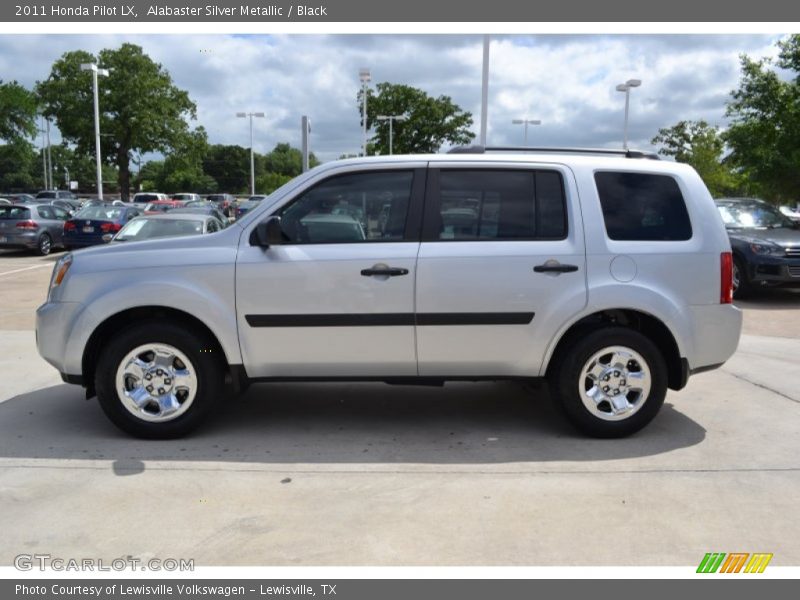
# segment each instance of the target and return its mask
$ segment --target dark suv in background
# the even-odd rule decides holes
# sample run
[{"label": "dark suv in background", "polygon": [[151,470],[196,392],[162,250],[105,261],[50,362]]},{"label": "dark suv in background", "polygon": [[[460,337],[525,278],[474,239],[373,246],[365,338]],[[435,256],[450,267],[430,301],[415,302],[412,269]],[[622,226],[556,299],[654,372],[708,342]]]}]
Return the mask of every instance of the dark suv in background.
[{"label": "dark suv in background", "polygon": [[800,287],[800,224],[793,222],[772,205],[760,199],[746,198],[722,198],[715,201],[729,235],[733,253],[733,281],[735,298],[742,298],[759,286],[785,286]]}]

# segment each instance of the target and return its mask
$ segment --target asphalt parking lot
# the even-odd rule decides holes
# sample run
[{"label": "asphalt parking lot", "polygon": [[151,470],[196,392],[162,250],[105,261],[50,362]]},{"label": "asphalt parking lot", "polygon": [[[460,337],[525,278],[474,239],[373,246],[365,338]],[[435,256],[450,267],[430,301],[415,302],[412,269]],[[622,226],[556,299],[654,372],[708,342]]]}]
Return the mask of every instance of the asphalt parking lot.
[{"label": "asphalt parking lot", "polygon": [[252,386],[243,399],[224,404],[213,422],[188,439],[166,442],[144,442],[121,435],[78,387],[62,384],[57,373],[35,354],[34,310],[44,299],[54,257],[37,258],[21,252],[0,252],[0,337],[4,351],[0,361],[0,532],[0,565],[10,565],[17,554],[45,553],[66,558],[193,558],[198,565],[694,565],[708,552],[773,552],[773,565],[800,565],[800,521],[797,517],[800,477],[800,291],[771,291],[744,303],[745,327],[739,351],[722,369],[694,377],[683,392],[669,392],[663,412],[648,428],[627,440],[598,441],[578,437],[553,411],[543,390],[532,394],[511,383],[449,384],[440,389],[362,384],[264,384]]}]

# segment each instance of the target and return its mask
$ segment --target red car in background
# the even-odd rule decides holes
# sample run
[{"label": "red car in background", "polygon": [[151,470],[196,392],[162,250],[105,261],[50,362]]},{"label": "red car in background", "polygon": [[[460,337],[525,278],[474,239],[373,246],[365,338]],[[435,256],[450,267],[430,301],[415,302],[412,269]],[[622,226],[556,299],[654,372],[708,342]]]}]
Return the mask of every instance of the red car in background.
[{"label": "red car in background", "polygon": [[184,206],[186,202],[174,200],[159,200],[148,203],[145,207],[144,214],[148,215],[164,213],[174,208],[179,208]]}]

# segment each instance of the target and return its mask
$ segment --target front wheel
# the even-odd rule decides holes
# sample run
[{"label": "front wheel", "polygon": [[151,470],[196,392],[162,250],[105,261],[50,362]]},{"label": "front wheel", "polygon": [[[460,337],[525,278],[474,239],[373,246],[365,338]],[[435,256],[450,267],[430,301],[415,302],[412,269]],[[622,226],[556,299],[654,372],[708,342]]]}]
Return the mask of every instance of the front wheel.
[{"label": "front wheel", "polygon": [[620,327],[606,327],[591,332],[573,341],[572,345],[558,357],[550,378],[551,394],[570,422],[583,433],[597,438],[614,438],[627,436],[641,429],[654,418],[663,404],[667,388],[667,368],[663,356],[650,339],[636,331]]},{"label": "front wheel", "polygon": [[223,365],[215,344],[204,336],[189,331],[177,325],[162,321],[149,321],[129,327],[108,343],[102,350],[95,374],[95,387],[100,405],[110,420],[122,430],[137,437],[155,439],[165,439],[183,436],[197,427],[207,415],[222,392],[224,380]]},{"label": "front wheel", "polygon": [[732,275],[733,295],[734,299],[742,299],[747,297],[753,291],[753,286],[749,279],[745,265],[740,259],[734,257],[732,271]]}]

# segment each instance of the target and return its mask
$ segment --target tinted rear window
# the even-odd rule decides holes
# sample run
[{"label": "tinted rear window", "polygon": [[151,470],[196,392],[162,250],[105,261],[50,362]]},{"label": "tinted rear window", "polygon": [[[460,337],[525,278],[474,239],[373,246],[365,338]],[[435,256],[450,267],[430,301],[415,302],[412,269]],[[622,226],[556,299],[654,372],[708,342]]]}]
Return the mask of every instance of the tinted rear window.
[{"label": "tinted rear window", "polygon": [[684,199],[676,182],[671,176],[638,173],[600,172],[594,175],[598,191],[608,237],[613,240],[630,241],[678,241],[691,239],[692,229]]},{"label": "tinted rear window", "polygon": [[16,206],[4,206],[0,205],[0,220],[25,220],[30,219],[30,210],[27,208]]}]

